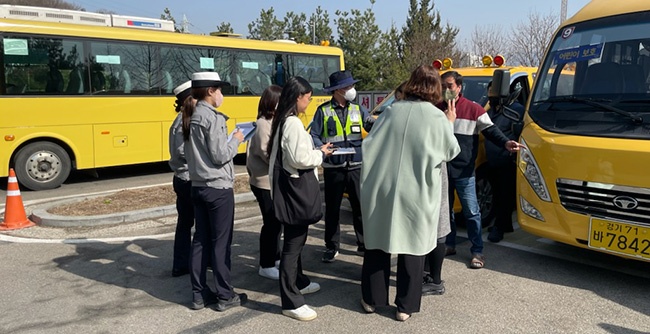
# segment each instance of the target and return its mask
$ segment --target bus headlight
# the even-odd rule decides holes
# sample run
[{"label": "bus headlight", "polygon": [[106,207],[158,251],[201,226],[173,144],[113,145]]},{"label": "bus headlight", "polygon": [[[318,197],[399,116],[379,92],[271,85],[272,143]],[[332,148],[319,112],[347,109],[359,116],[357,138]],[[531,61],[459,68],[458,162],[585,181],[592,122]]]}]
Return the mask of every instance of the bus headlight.
[{"label": "bus headlight", "polygon": [[[548,190],[539,168],[531,152],[526,148],[521,149],[517,165],[532,188],[539,197],[543,200],[549,202],[551,201]],[[524,147],[527,147],[525,142],[522,137],[520,140]]]},{"label": "bus headlight", "polygon": [[545,221],[543,217],[539,211],[531,204],[527,201],[525,200],[523,196],[520,196],[520,206],[523,213],[534,218],[543,222]]}]

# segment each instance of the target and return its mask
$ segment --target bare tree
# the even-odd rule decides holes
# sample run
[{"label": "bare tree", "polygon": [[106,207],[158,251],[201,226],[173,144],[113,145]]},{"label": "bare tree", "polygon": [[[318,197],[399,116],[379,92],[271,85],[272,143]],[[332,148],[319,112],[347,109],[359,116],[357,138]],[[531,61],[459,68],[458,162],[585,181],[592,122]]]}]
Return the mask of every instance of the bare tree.
[{"label": "bare tree", "polygon": [[76,4],[61,0],[4,0],[2,4],[29,6],[44,7],[61,9],[78,10],[84,10],[84,8]]},{"label": "bare tree", "polygon": [[485,26],[475,26],[475,27],[471,35],[471,48],[472,56],[477,57],[482,57],[486,55],[494,56],[498,54],[504,56],[507,60],[511,55],[509,42],[504,34],[500,25],[487,25]]},{"label": "bare tree", "polygon": [[554,13],[543,14],[533,11],[528,14],[527,21],[520,22],[514,27],[509,35],[511,47],[512,55],[514,62],[524,66],[539,66],[549,40],[559,24],[558,15]]}]

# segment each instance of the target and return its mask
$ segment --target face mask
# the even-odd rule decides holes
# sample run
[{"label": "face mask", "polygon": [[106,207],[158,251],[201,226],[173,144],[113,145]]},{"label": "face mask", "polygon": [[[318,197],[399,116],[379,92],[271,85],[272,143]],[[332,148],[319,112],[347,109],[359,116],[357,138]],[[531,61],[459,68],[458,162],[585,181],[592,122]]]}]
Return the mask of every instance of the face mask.
[{"label": "face mask", "polygon": [[356,95],[357,93],[355,88],[353,87],[345,92],[344,96],[345,100],[349,101],[353,101],[356,97]]},{"label": "face mask", "polygon": [[443,101],[447,102],[448,101],[455,100],[456,98],[456,94],[453,90],[449,89],[445,89],[443,93]]}]

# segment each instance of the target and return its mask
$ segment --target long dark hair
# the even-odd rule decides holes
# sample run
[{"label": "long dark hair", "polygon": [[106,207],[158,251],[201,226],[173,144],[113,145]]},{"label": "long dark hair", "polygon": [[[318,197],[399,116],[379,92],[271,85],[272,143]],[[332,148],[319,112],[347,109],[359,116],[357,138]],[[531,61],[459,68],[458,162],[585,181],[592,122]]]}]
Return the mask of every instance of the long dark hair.
[{"label": "long dark hair", "polygon": [[258,110],[257,119],[261,118],[270,119],[274,116],[276,108],[278,105],[279,99],[282,91],[282,87],[275,85],[271,85],[264,90],[260,99],[258,106]]},{"label": "long dark hair", "polygon": [[289,78],[282,90],[278,104],[272,124],[271,139],[268,143],[267,150],[267,154],[270,156],[272,150],[274,139],[281,123],[282,125],[285,119],[290,116],[297,115],[298,112],[297,107],[297,101],[300,96],[307,94],[312,93],[313,89],[307,80],[299,76]]},{"label": "long dark hair", "polygon": [[[192,102],[192,97],[198,101],[205,99],[209,94],[209,87],[203,87],[199,88],[192,88],[192,92],[190,98],[186,99],[183,104],[183,121],[182,128],[184,141],[188,141],[190,136],[190,119],[194,112],[196,107]],[[190,101],[188,105],[188,100]]]}]

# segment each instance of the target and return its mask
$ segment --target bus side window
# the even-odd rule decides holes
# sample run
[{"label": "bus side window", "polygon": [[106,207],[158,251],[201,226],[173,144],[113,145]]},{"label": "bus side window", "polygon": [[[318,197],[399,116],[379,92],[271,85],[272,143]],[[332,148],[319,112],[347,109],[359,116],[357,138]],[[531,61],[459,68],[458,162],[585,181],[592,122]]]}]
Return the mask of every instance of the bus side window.
[{"label": "bus side window", "polygon": [[47,93],[62,93],[64,90],[64,81],[63,76],[55,65],[50,65],[50,69],[47,75],[47,79],[45,91]]},{"label": "bus side window", "polygon": [[68,85],[66,89],[66,93],[71,94],[83,94],[84,91],[83,76],[81,68],[77,67],[72,70],[69,75]]}]

